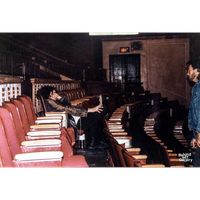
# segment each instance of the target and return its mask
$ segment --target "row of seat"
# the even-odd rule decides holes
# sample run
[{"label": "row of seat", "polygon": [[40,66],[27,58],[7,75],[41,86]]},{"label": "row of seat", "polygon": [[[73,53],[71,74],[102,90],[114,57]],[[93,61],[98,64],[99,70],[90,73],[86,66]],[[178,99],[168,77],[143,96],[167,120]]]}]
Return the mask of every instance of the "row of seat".
[{"label": "row of seat", "polygon": [[97,96],[88,96],[87,97],[86,92],[84,88],[79,88],[77,89],[69,90],[65,90],[59,91],[59,94],[64,94],[70,101],[72,105],[73,106],[89,108],[89,107],[93,107],[99,104],[99,97]]},{"label": "row of seat", "polygon": [[187,148],[188,148],[188,144],[186,139],[183,133],[183,126],[184,120],[181,120],[177,121],[175,125],[173,130],[174,134],[174,135],[181,144]]},{"label": "row of seat", "polygon": [[[148,91],[144,91],[142,92],[136,92],[134,95],[129,93],[125,94],[120,93],[104,94],[102,96],[103,102],[109,103],[110,109],[110,118],[111,116],[109,123],[114,122],[116,127],[117,123],[119,125],[122,124],[125,128],[124,124],[126,121],[128,115],[128,117],[132,117],[138,112],[140,115],[142,111],[144,117],[150,115],[153,111],[154,113],[151,117],[156,115],[157,110],[160,114],[161,113],[160,109],[168,108],[170,107],[172,111],[171,115],[174,115],[178,113],[173,113],[177,111],[177,110],[173,108],[174,102],[169,102],[168,103],[167,98],[162,98],[160,94],[161,93],[154,93],[152,94]],[[177,158],[177,154],[176,154],[170,149],[166,149],[166,145],[161,141],[159,139],[155,134],[155,131],[149,129],[151,128],[152,128],[152,124],[147,127],[145,123],[145,129],[147,128],[151,132],[147,134],[153,141],[149,143],[152,143],[160,152],[164,152],[162,156],[161,157],[166,161],[162,163],[166,165],[167,166],[178,166],[182,165]],[[125,112],[122,113],[126,115],[125,119],[124,117],[117,116],[116,114],[112,116],[112,115],[115,110],[115,109],[120,106],[122,107],[120,108],[129,108],[129,113]],[[124,137],[125,132],[120,132],[119,128],[116,132],[111,133],[116,136],[122,134]],[[82,102],[78,100],[75,105],[78,105],[77,102]],[[179,111],[179,106],[175,105],[178,109]],[[85,100],[89,102],[89,98]],[[156,152],[155,150],[155,154],[159,154]],[[117,117],[119,121],[117,122]],[[149,141],[149,139],[146,140]]]},{"label": "row of seat", "polygon": [[[177,158],[177,154],[174,153],[173,150],[167,148],[161,140],[155,135],[154,126],[154,122],[153,122],[162,111],[161,109],[168,109],[173,107],[173,102],[168,102],[166,98],[162,98],[159,93],[152,94],[143,92],[145,93],[141,95],[140,94],[129,96],[125,96],[121,102],[123,102],[120,109],[119,107],[114,113],[114,111],[117,107],[115,102],[110,102],[111,112],[108,124],[113,136],[120,135],[127,135],[127,133],[119,129],[114,131],[110,128],[115,126],[115,128],[121,124],[125,129],[125,121],[127,124],[127,120],[123,120],[122,113],[125,114],[126,112],[126,117],[133,118],[134,116],[138,117],[138,115],[142,113],[143,117],[147,117],[144,127],[147,132],[143,137],[144,142],[149,152],[152,152],[148,155],[154,156],[154,161],[159,162],[163,164],[168,167],[169,166],[184,166],[182,162]],[[176,109],[172,108],[172,115]],[[113,99],[111,96],[109,99]],[[111,125],[112,122],[115,125]],[[117,96],[120,98],[120,95]]]},{"label": "row of seat", "polygon": [[[125,128],[125,124],[128,115],[130,118],[130,113],[126,113],[127,107],[132,108],[128,111],[132,113],[131,114],[133,114],[137,112],[141,112],[141,110],[146,111],[145,107],[149,109],[144,115],[145,116],[151,112],[156,110],[157,109],[158,110],[166,105],[166,99],[161,97],[159,93],[157,94],[151,94],[147,92],[143,92],[144,94],[137,93],[136,95],[131,95],[115,93],[103,95],[102,97],[104,102],[108,103],[110,108],[110,116],[109,123],[113,123],[114,121],[115,130],[110,130],[115,137],[119,136],[120,137],[127,135],[128,134],[124,131],[120,130],[121,128]],[[79,102],[79,106],[83,102],[89,102],[90,98],[93,98],[91,97],[87,98],[89,99],[82,97],[84,98],[72,101],[72,105],[78,105],[77,102]],[[130,148],[130,142],[131,138],[129,138],[128,142],[125,143],[127,148],[127,144],[129,144],[128,148],[129,146]],[[122,107],[117,109],[118,105],[119,107],[120,105],[124,105]],[[112,128],[112,124],[109,124],[110,128]],[[123,126],[119,129],[121,123]],[[116,129],[117,124],[119,126],[117,130]],[[165,154],[165,149],[163,150],[162,148],[162,150]],[[169,166],[165,161],[166,166]],[[76,104],[74,104],[74,101],[76,101]],[[137,98],[138,102],[135,101]],[[72,91],[67,91],[69,93]],[[152,110],[152,106],[153,104],[153,108]],[[166,158],[168,155],[167,153]],[[67,97],[66,93],[65,94]]]},{"label": "row of seat", "polygon": [[75,139],[74,132],[73,128],[65,128],[63,121],[63,117],[67,113],[62,113],[58,116],[48,117],[41,117],[37,118],[36,116],[31,98],[27,96],[19,96],[15,99],[12,99],[8,102],[3,102],[3,106],[0,107],[0,148],[1,166],[4,167],[88,167],[87,163],[84,156],[80,155],[73,155],[73,147],[75,143]]},{"label": "row of seat", "polygon": [[188,127],[186,131],[187,134],[183,133],[185,132],[184,128],[185,122],[187,125],[187,121],[186,121],[183,119],[180,120],[178,120],[175,125],[173,131],[174,136],[182,145],[188,149],[188,154],[186,151],[185,155],[183,154],[181,155],[180,153],[179,157],[184,159],[185,157],[185,160],[189,160],[190,162],[189,166],[192,166],[192,162],[191,158],[192,160],[194,155],[196,151],[196,149],[192,147],[191,148],[190,142],[192,138],[192,134],[188,136]]},{"label": "row of seat", "polygon": [[104,120],[104,129],[109,149],[108,155],[111,155],[107,157],[113,159],[110,161],[111,165],[111,166],[118,167],[164,167],[164,165],[160,164],[155,164],[157,165],[152,164],[148,165],[146,163],[147,156],[145,155],[140,154],[141,149],[139,148],[133,148],[132,145],[132,137],[128,136],[127,137],[127,132],[123,129],[123,125],[121,124],[122,120],[120,120],[124,117],[123,113],[126,112],[126,108],[122,107],[116,109],[111,116],[108,121]]},{"label": "row of seat", "polygon": [[156,119],[157,121],[159,117],[166,112],[167,113],[169,113],[169,110],[167,109],[164,109],[157,111],[148,116],[145,121],[144,126],[144,130],[147,135],[157,142],[160,149],[162,148],[165,153],[168,165],[174,167],[183,167],[185,166],[183,160],[179,159],[177,153],[173,152],[173,150],[168,147],[165,143],[160,135],[157,134],[155,129],[156,127]]}]

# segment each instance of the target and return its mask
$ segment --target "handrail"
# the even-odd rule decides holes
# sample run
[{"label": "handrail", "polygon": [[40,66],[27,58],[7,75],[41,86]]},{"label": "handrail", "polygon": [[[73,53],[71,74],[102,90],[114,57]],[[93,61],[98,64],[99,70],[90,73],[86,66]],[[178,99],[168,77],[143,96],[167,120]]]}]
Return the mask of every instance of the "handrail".
[{"label": "handrail", "polygon": [[1,35],[0,37],[5,40],[21,47],[22,48],[23,48],[30,52],[34,53],[38,52],[41,53],[37,55],[41,56],[41,54],[45,54],[44,55],[52,58],[56,60],[71,66],[78,67],[80,66],[76,65],[75,65],[67,62],[57,57],[43,51],[39,49],[34,47],[32,50],[30,49],[29,45],[17,39],[13,38],[10,37],[9,39],[6,35]]},{"label": "handrail", "polygon": [[[76,75],[82,74],[82,72],[84,68],[84,66],[77,65],[69,63],[55,56],[45,52],[37,48],[32,48],[27,44],[9,36],[5,34],[0,34],[0,39],[2,39],[8,43],[18,47],[18,49],[22,49],[24,53],[21,57],[24,60],[21,62],[31,63],[31,61],[33,65],[33,60],[30,59],[32,59],[36,57],[37,63],[34,59],[35,64],[40,65],[44,65],[44,67],[51,69],[50,68],[50,66],[54,66],[56,72],[60,74],[64,72],[64,76],[75,79],[75,77],[79,80],[83,77],[77,77],[78,76]],[[0,52],[12,57],[14,61],[13,56],[19,55],[17,53],[12,51],[13,50],[8,48],[10,45],[6,45],[9,46],[2,52]],[[8,68],[8,74],[17,75],[19,74],[13,74],[13,70]],[[32,70],[33,66],[28,66],[30,69],[26,70],[28,71]],[[46,64],[42,61],[46,60]],[[13,61],[14,66],[16,63]],[[47,63],[48,63],[48,67],[47,67]],[[38,74],[39,73],[35,74],[38,75]],[[60,67],[55,67],[58,66]],[[5,73],[7,72],[2,72]],[[39,77],[41,76],[36,76]]]}]

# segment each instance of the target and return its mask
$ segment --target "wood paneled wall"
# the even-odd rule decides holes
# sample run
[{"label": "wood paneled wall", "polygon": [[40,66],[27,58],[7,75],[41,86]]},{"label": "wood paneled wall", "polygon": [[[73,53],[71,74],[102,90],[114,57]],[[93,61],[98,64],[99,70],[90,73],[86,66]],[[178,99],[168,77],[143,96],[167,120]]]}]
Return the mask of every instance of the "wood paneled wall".
[{"label": "wood paneled wall", "polygon": [[107,81],[111,81],[109,79],[109,55],[121,55],[120,51],[120,47],[129,46],[131,50],[131,43],[138,41],[142,42],[142,50],[134,50],[129,52],[128,54],[140,54],[140,61],[141,81],[145,90],[150,90],[151,93],[157,92],[161,93],[162,97],[166,97],[170,100],[178,100],[180,104],[185,105],[187,109],[189,105],[190,99],[190,93],[191,89],[186,79],[185,63],[189,60],[189,38],[157,39],[146,39],[135,40],[113,41],[102,41],[103,53],[103,68],[107,70]]}]

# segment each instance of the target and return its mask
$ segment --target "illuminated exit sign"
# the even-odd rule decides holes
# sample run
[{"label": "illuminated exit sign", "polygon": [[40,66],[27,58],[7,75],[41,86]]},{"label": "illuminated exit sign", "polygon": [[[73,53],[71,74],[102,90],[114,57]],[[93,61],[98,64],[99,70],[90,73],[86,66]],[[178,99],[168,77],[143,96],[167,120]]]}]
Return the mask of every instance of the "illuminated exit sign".
[{"label": "illuminated exit sign", "polygon": [[137,30],[89,30],[89,35],[94,36],[109,35],[135,35],[139,33],[139,31]]}]

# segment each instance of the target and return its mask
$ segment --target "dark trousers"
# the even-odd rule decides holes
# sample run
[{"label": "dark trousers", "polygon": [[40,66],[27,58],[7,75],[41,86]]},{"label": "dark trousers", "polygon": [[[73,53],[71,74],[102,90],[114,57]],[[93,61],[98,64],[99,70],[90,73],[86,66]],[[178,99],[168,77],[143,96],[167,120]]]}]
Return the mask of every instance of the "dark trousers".
[{"label": "dark trousers", "polygon": [[104,116],[108,113],[109,109],[110,108],[106,105],[103,106],[103,111],[100,113],[96,112],[92,113],[88,113],[88,116],[86,117],[81,117],[78,121],[77,125],[78,129],[85,130],[89,130],[90,136],[92,138],[97,138],[98,136],[98,124],[99,120],[103,119]]},{"label": "dark trousers", "polygon": [[200,148],[198,147],[197,147],[194,157],[193,163],[193,167],[200,167]]}]

